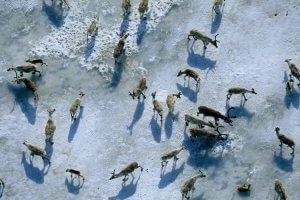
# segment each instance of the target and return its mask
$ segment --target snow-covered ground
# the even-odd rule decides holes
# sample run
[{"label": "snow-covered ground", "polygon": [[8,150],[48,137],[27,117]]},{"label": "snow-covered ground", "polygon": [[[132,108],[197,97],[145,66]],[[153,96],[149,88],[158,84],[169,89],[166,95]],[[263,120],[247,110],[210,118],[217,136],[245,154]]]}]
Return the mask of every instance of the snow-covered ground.
[{"label": "snow-covered ground", "polygon": [[[181,199],[180,188],[186,179],[202,170],[207,176],[196,182],[192,200],[225,200],[234,199],[273,200],[275,196],[274,181],[277,177],[283,182],[290,200],[299,200],[300,174],[299,122],[300,91],[295,82],[293,95],[289,97],[284,89],[290,70],[284,60],[289,58],[300,67],[300,0],[254,0],[226,1],[222,14],[212,20],[212,1],[184,0],[150,0],[147,20],[140,21],[137,9],[139,0],[131,0],[132,12],[128,19],[123,20],[120,0],[82,1],[69,1],[71,9],[63,14],[58,8],[51,7],[51,0],[1,0],[0,5],[0,145],[0,177],[5,183],[2,199],[102,199],[117,200],[121,199],[146,200]],[[222,132],[230,135],[228,141],[208,146],[201,139],[193,143],[188,139],[189,131],[185,127],[184,116],[186,112],[196,113],[198,105],[206,105],[225,113],[228,107],[234,106],[237,117],[231,127],[226,124]],[[39,99],[38,106],[34,105],[33,95],[22,86],[11,82],[15,73],[5,71],[9,67],[24,63],[28,57],[42,57],[49,67],[42,67],[42,77],[31,76],[38,88]],[[219,48],[209,45],[204,55],[202,42],[187,41],[187,35],[192,28],[196,28],[212,36],[218,34]],[[112,170],[118,171],[135,159],[146,169],[142,173],[137,169],[123,187],[121,179],[109,180]],[[170,161],[165,171],[161,174],[160,156],[167,150],[179,147],[183,143],[188,149],[180,154],[175,167]],[[245,104],[241,104],[239,95],[232,96],[230,103],[226,103],[227,89],[234,86],[255,88],[259,95],[246,95],[249,99]],[[25,140],[44,148],[52,162],[50,168],[37,156],[30,162],[30,153],[22,143]],[[57,127],[54,137],[54,146],[46,145],[44,130],[48,117],[48,107],[56,108],[53,118]],[[115,65],[112,56],[114,46],[125,31],[129,35],[122,64]],[[134,101],[128,94],[144,75],[147,79],[148,88],[144,102]],[[179,70],[186,68],[195,69],[201,76],[200,91],[196,90],[193,79],[188,86],[181,77],[176,77]],[[86,92],[79,118],[72,124],[70,120],[69,107],[80,91]],[[279,143],[274,130],[277,126],[296,142],[295,155],[290,155],[291,150],[285,145],[280,153]],[[86,25],[96,14],[100,18],[98,32],[86,49]],[[157,90],[157,98],[164,106],[164,119],[162,124],[153,116],[151,94]],[[176,101],[175,109],[176,119],[174,123],[165,103],[167,95],[181,90],[183,97]],[[71,182],[70,175],[64,171],[68,168],[79,169],[85,178],[84,185],[80,187],[77,179]],[[251,194],[241,196],[236,190],[236,184],[246,182],[252,183]]]}]

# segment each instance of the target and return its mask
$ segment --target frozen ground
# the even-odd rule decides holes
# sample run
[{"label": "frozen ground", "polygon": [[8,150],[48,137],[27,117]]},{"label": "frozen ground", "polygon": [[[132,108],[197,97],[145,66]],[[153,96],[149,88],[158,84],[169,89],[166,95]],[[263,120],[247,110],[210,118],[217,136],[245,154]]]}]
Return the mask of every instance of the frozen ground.
[{"label": "frozen ground", "polygon": [[[211,1],[183,0],[150,0],[150,10],[147,20],[139,22],[137,10],[138,0],[132,0],[132,13],[127,21],[122,19],[120,1],[114,0],[90,1],[69,1],[72,9],[59,18],[61,12],[49,6],[51,1],[33,0],[1,0],[0,5],[0,108],[1,112],[0,123],[0,176],[6,184],[2,199],[107,199],[111,200],[128,199],[140,200],[167,199],[181,199],[180,187],[187,178],[201,170],[208,176],[197,181],[192,199],[199,200],[259,199],[274,200],[274,178],[280,178],[286,188],[290,200],[299,200],[300,175],[299,154],[300,135],[296,132],[300,127],[299,115],[300,93],[295,83],[295,93],[290,97],[286,94],[285,85],[289,71],[285,59],[290,58],[300,67],[300,0],[256,0],[226,1],[223,13],[212,22]],[[235,106],[238,118],[234,120],[233,127],[227,126],[222,131],[230,135],[227,143],[218,143],[211,147],[200,141],[193,144],[188,139],[183,117],[185,112],[196,112],[199,105],[206,105],[224,112],[228,106]],[[42,78],[32,77],[38,87],[39,103],[35,108],[32,95],[22,86],[12,84],[13,74],[5,71],[8,67],[22,63],[29,57],[40,56],[50,65],[43,68]],[[219,34],[219,49],[209,46],[204,56],[202,43],[198,41],[192,45],[192,41],[187,43],[188,31],[194,27],[210,35]],[[119,170],[133,160],[139,161],[146,170],[141,174],[138,169],[123,188],[121,179],[108,180],[113,169]],[[186,145],[187,151],[182,152],[174,169],[171,161],[162,177],[159,157],[167,150],[178,147],[182,143]],[[226,105],[226,90],[233,86],[255,87],[259,95],[248,95],[249,101],[240,106],[240,96],[233,96],[230,105]],[[52,162],[50,169],[36,156],[31,164],[28,150],[21,143],[25,140],[45,148]],[[113,49],[119,38],[118,33],[129,32],[123,64],[114,66],[112,55]],[[57,109],[53,116],[57,127],[52,148],[45,144],[44,128],[48,117],[47,110],[50,106]],[[148,83],[147,99],[142,104],[132,100],[127,92],[135,87],[142,76],[146,76]],[[192,79],[188,88],[182,77],[176,78],[178,70],[188,67],[198,71],[202,77],[200,91],[196,91]],[[290,149],[284,145],[281,155],[274,129],[276,125],[296,142],[295,157],[290,156]],[[71,124],[68,108],[80,91],[86,92],[79,120]],[[176,102],[175,111],[179,119],[173,122],[167,112],[165,101],[167,94],[180,90],[184,96]],[[100,19],[97,35],[86,50],[86,25],[94,15],[99,15]],[[164,104],[164,120],[162,125],[153,117],[151,95],[152,91],[157,91],[157,99]],[[69,174],[64,173],[66,168],[80,169],[86,180],[82,188],[78,187],[76,178],[71,184]],[[236,191],[236,184],[248,181],[253,185],[249,196],[239,195]]]}]

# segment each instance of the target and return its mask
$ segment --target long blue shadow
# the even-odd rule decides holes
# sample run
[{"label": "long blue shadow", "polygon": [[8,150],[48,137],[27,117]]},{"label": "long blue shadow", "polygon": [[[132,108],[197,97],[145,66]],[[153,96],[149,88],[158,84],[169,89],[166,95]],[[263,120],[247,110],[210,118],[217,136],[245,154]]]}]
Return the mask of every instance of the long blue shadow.
[{"label": "long blue shadow", "polygon": [[166,117],[165,124],[164,122],[164,127],[166,135],[166,136],[168,139],[172,136],[173,130],[173,126],[174,120],[178,119],[179,115],[179,112],[175,115],[170,112],[169,112],[167,116]]},{"label": "long blue shadow", "polygon": [[158,143],[161,141],[161,127],[158,123],[157,121],[157,117],[155,118],[154,114],[150,122],[150,125],[151,129],[154,140]]},{"label": "long blue shadow", "polygon": [[138,45],[140,45],[144,36],[146,32],[147,26],[147,19],[149,18],[150,14],[150,12],[148,12],[145,18],[141,20],[139,26],[138,25],[137,35],[137,39],[136,41]]},{"label": "long blue shadow", "polygon": [[276,151],[274,152],[273,161],[280,169],[286,172],[293,172],[293,168],[294,154],[291,155],[289,154],[291,156],[288,160],[288,158],[284,158],[282,152],[282,148],[280,148],[280,152],[277,156]]},{"label": "long blue shadow", "polygon": [[205,53],[204,51],[202,55],[198,54],[196,54],[193,49],[194,41],[190,48],[189,49],[189,44],[187,44],[187,49],[188,55],[187,62],[189,66],[203,70],[207,69],[212,70],[216,67],[216,61],[214,61],[210,59],[205,57]]},{"label": "long blue shadow", "polygon": [[222,8],[222,12],[221,12],[218,14],[213,13],[212,16],[213,17],[212,21],[211,30],[211,34],[213,34],[217,32],[221,24],[223,14],[224,6]]},{"label": "long blue shadow", "polygon": [[80,123],[80,118],[81,120],[83,113],[83,109],[84,111],[83,107],[80,107],[79,113],[76,119],[76,120],[73,121],[70,127],[68,137],[68,142],[71,142],[73,140],[78,128]]},{"label": "long blue shadow", "polygon": [[49,167],[49,164],[46,170],[46,166],[44,161],[44,166],[42,170],[34,166],[31,158],[29,163],[25,157],[25,152],[23,152],[22,158],[21,162],[24,168],[25,173],[27,177],[33,181],[38,184],[43,184],[44,182],[44,176],[47,175],[50,165]]},{"label": "long blue shadow", "polygon": [[121,24],[120,29],[120,37],[124,36],[127,32],[129,27],[129,15],[125,15]]},{"label": "long blue shadow", "polygon": [[195,139],[193,143],[187,134],[186,132],[186,128],[184,132],[184,136],[183,145],[187,148],[185,149],[189,152],[189,156],[187,160],[187,164],[194,167],[205,169],[213,166],[217,168],[221,166],[222,164],[222,153],[221,153],[217,156],[213,157],[209,155],[209,153],[213,145],[217,143],[212,141],[209,146],[203,139],[199,138]]},{"label": "long blue shadow", "polygon": [[50,144],[50,142],[46,142],[45,147],[46,148],[44,148],[46,153],[46,157],[51,161],[51,159],[53,152],[53,145]]},{"label": "long blue shadow", "polygon": [[[286,89],[286,94],[284,100],[286,107],[289,109],[291,106],[291,104],[294,108],[299,109],[300,101],[300,95],[298,91],[296,91],[296,89],[293,84],[292,88],[292,92],[290,94]],[[286,71],[285,70],[283,83],[285,83],[286,84],[288,80],[289,79]]]},{"label": "long blue shadow", "polygon": [[92,39],[88,42],[85,54],[85,60],[86,62],[91,55],[93,53],[96,41],[96,37],[98,36],[98,26],[92,35],[91,38]]},{"label": "long blue shadow", "polygon": [[250,112],[249,110],[245,108],[244,103],[245,105],[245,102],[241,100],[241,102],[240,106],[231,106],[227,100],[225,108],[227,109],[225,110],[227,110],[232,107],[234,108],[230,113],[231,116],[241,117],[248,118],[246,119],[251,120],[255,114],[254,112]]},{"label": "long blue shadow", "polygon": [[48,18],[55,26],[60,27],[64,24],[64,20],[66,16],[65,16],[63,8],[60,7],[52,3],[49,5],[43,0],[42,11],[43,11],[47,14]]},{"label": "long blue shadow", "polygon": [[115,63],[115,65],[114,69],[115,69],[112,77],[112,81],[111,82],[110,87],[114,87],[115,88],[119,85],[122,75],[125,65],[126,61],[126,59],[125,48],[122,54],[120,59],[120,63]]},{"label": "long blue shadow", "polygon": [[166,187],[170,184],[174,182],[179,175],[180,174],[183,172],[185,163],[183,163],[180,167],[176,169],[171,169],[173,170],[165,174],[162,174],[160,181],[157,188],[162,189]]},{"label": "long blue shadow", "polygon": [[132,178],[131,182],[125,186],[122,187],[122,188],[117,195],[113,197],[110,197],[107,199],[112,200],[123,200],[128,198],[134,195],[137,189],[138,182],[140,179],[140,174],[136,182],[134,184],[134,178]]},{"label": "long blue shadow", "polygon": [[178,83],[176,83],[177,88],[182,94],[183,95],[189,99],[191,101],[195,103],[197,102],[197,95],[199,91],[196,87],[196,90],[195,91],[193,90],[188,86],[186,87]]},{"label": "long blue shadow", "polygon": [[128,128],[128,129],[132,135],[132,133],[133,129],[135,125],[140,119],[142,117],[145,106],[144,101],[145,100],[141,101],[139,100],[137,105],[135,111],[133,118],[129,127]]},{"label": "long blue shadow", "polygon": [[37,106],[29,103],[29,98],[32,98],[33,100],[34,96],[33,93],[24,87],[22,86],[15,86],[11,84],[8,84],[8,90],[13,94],[15,98],[15,102],[20,106],[22,112],[23,112],[27,119],[30,124],[34,125],[36,120],[36,116]]},{"label": "long blue shadow", "polygon": [[[75,195],[78,195],[83,185],[83,180],[81,183],[80,178],[74,177],[69,179],[71,180],[70,182],[68,178],[65,178],[65,184],[69,193],[71,193]],[[74,183],[75,178],[77,180],[77,184]]]}]

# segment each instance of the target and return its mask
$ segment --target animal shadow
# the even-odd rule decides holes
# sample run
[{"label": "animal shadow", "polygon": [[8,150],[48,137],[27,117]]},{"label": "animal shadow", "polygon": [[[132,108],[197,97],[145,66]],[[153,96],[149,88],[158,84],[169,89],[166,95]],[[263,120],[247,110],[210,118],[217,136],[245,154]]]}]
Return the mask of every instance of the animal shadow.
[{"label": "animal shadow", "polygon": [[233,116],[240,117],[244,117],[248,119],[248,120],[252,119],[255,114],[256,113],[251,112],[247,109],[246,109],[244,105],[245,103],[245,102],[241,100],[241,102],[240,106],[230,106],[229,102],[227,100],[225,108],[227,109],[225,110],[227,110],[232,107],[233,107],[232,111],[230,111],[230,115]]},{"label": "animal shadow", "polygon": [[251,192],[252,191],[249,191],[245,192],[237,192],[239,197],[244,198],[246,198],[250,196]]},{"label": "animal shadow", "polygon": [[0,181],[0,199],[3,195],[4,191],[4,186],[5,188],[4,182],[3,185]]},{"label": "animal shadow", "polygon": [[[286,94],[284,100],[286,107],[289,109],[291,106],[291,104],[294,108],[299,109],[300,101],[300,95],[299,93],[294,86],[293,84],[292,87],[292,91],[290,94],[286,89]],[[283,83],[285,83],[286,84],[289,78],[288,77],[287,73],[285,71],[284,75],[284,78]]]},{"label": "animal shadow", "polygon": [[129,127],[128,128],[129,132],[130,130],[130,134],[132,134],[133,129],[135,125],[140,119],[142,117],[143,113],[145,107],[144,100],[142,102],[139,100],[137,105],[135,111],[133,118]]},{"label": "animal shadow", "polygon": [[189,85],[186,87],[178,83],[176,83],[177,88],[182,94],[183,95],[189,99],[191,101],[195,103],[197,102],[197,95],[199,91],[199,87],[198,89],[197,87],[195,91],[190,88]]},{"label": "animal shadow", "polygon": [[[180,174],[183,172],[185,163],[183,163],[179,168],[175,169],[176,165],[173,165],[173,167],[171,171],[165,174],[164,175],[164,171],[161,175],[161,178],[159,183],[158,186],[159,189],[162,189],[166,187],[170,184],[174,182],[179,175]],[[165,167],[164,168],[165,170]]]},{"label": "animal shadow", "polygon": [[274,151],[273,162],[281,169],[287,172],[292,172],[293,170],[293,165],[294,155],[293,153],[289,159],[288,159],[284,157],[283,158],[282,149],[281,147],[280,152],[277,156],[276,151]]},{"label": "animal shadow", "polygon": [[23,165],[25,172],[26,176],[33,181],[38,184],[40,184],[44,183],[44,176],[47,174],[50,167],[50,165],[49,164],[46,170],[46,168],[45,161],[44,164],[43,169],[41,170],[37,167],[33,166],[33,158],[30,158],[28,162],[25,156],[25,152],[23,152],[21,163]]},{"label": "animal shadow", "polygon": [[50,144],[50,142],[46,142],[45,149],[44,147],[46,154],[46,156],[50,161],[53,153],[53,146],[54,145]]},{"label": "animal shadow", "polygon": [[150,125],[151,129],[154,140],[158,143],[161,141],[161,127],[158,123],[157,121],[157,117],[155,118],[154,114],[150,122]]},{"label": "animal shadow", "polygon": [[172,135],[173,130],[173,126],[174,120],[178,119],[179,115],[179,111],[175,116],[173,113],[169,112],[167,116],[166,115],[166,119],[165,122],[164,127],[166,134],[167,138],[169,139]]},{"label": "animal shadow", "polygon": [[215,142],[211,142],[209,145],[200,138],[198,138],[193,141],[191,140],[187,134],[185,129],[184,133],[184,137],[183,144],[186,148],[186,149],[189,153],[189,156],[187,160],[187,164],[198,168],[200,167],[205,169],[212,166],[219,167],[219,166],[222,162],[222,153],[221,153],[217,156],[213,157],[209,155],[209,153],[214,145],[211,144],[216,144],[216,143],[220,144],[222,143]]},{"label": "animal shadow", "polygon": [[141,176],[140,174],[136,182],[134,184],[134,178],[132,178],[131,182],[125,186],[122,186],[122,188],[117,195],[113,197],[110,197],[107,199],[112,200],[121,200],[126,199],[130,197],[135,194],[135,193],[137,189],[138,181],[140,180],[140,176]]},{"label": "animal shadow", "polygon": [[127,33],[129,26],[129,15],[125,15],[121,24],[120,29],[120,35],[119,33],[120,37],[122,37]]},{"label": "animal shadow", "polygon": [[113,74],[112,79],[110,86],[110,87],[114,87],[115,88],[119,85],[122,75],[124,67],[125,67],[126,59],[127,58],[125,52],[125,48],[121,56],[120,61],[119,63],[115,63],[115,65],[114,69],[115,69]]},{"label": "animal shadow", "polygon": [[[22,112],[23,112],[27,119],[30,124],[34,125],[36,120],[36,118],[37,104],[33,105],[29,103],[29,98],[34,98],[34,96],[31,91],[30,92],[27,88],[20,86],[16,86],[9,84],[8,85],[8,90],[14,95],[15,99],[15,103],[19,104],[20,107]],[[14,111],[14,108],[13,109]]]},{"label": "animal shadow", "polygon": [[188,55],[187,62],[189,66],[203,70],[208,69],[209,69],[207,73],[211,70],[213,70],[216,66],[216,61],[214,61],[210,59],[205,57],[205,50],[202,55],[198,54],[195,54],[194,49],[193,51],[193,46],[195,42],[196,41],[194,41],[189,49],[189,44],[187,44],[187,49]]},{"label": "animal shadow", "polygon": [[87,61],[89,57],[90,57],[93,52],[95,46],[96,40],[96,38],[98,34],[98,26],[91,37],[91,40],[88,42],[85,54],[85,61]]},{"label": "animal shadow", "polygon": [[139,26],[138,25],[137,36],[137,41],[136,39],[137,45],[140,45],[145,34],[147,29],[147,20],[150,16],[150,12],[148,12],[145,17],[141,20]]},{"label": "animal shadow", "polygon": [[213,34],[217,32],[221,24],[223,14],[224,6],[222,6],[222,12],[219,12],[219,14],[214,14],[214,11],[212,14],[212,21],[211,30],[211,34]]},{"label": "animal shadow", "polygon": [[73,140],[78,128],[80,123],[80,119],[82,118],[84,107],[80,106],[79,113],[75,121],[74,119],[70,127],[68,137],[68,142],[71,142]]},{"label": "animal shadow", "polygon": [[51,5],[49,5],[43,0],[42,11],[43,11],[47,14],[48,18],[55,26],[60,27],[64,24],[64,20],[66,16],[64,12],[64,9],[54,3],[51,3]]},{"label": "animal shadow", "polygon": [[195,197],[193,197],[189,200],[206,200],[206,198],[204,198],[204,193],[201,194]]},{"label": "animal shadow", "polygon": [[[65,184],[69,193],[71,193],[77,195],[79,194],[80,190],[82,187],[84,183],[84,181],[81,182],[79,177],[76,177],[70,178],[70,182],[69,180],[66,176],[65,180]],[[74,182],[75,179],[77,179],[77,183]]]}]

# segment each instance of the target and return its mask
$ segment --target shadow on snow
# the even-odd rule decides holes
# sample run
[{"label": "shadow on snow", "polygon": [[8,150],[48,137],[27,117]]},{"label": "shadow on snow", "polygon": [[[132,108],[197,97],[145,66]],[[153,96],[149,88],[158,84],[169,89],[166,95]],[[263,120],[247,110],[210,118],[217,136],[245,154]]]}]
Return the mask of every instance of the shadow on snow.
[{"label": "shadow on snow", "polygon": [[150,122],[150,125],[152,133],[154,139],[158,144],[161,140],[161,127],[158,123],[157,121],[158,115],[157,115],[155,119],[155,115],[154,113]]},{"label": "shadow on snow", "polygon": [[138,181],[140,180],[140,176],[141,176],[140,174],[136,182],[134,184],[134,179],[133,177],[130,183],[131,184],[128,184],[124,186],[122,186],[122,188],[117,195],[113,197],[110,197],[107,199],[112,200],[121,200],[126,199],[130,197],[135,194],[135,193],[137,189]]},{"label": "shadow on snow", "polygon": [[145,106],[144,102],[144,98],[143,101],[138,100],[138,103],[135,110],[133,118],[130,125],[128,127],[129,132],[130,130],[130,134],[132,134],[133,129],[135,125],[140,119],[142,117]]},{"label": "shadow on snow", "polygon": [[276,151],[274,152],[273,161],[279,168],[287,172],[292,172],[293,170],[293,166],[294,154],[292,155],[289,154],[291,157],[288,159],[284,157],[283,158],[282,149],[281,147],[280,152],[277,156]]},{"label": "shadow on snow", "polygon": [[191,101],[195,103],[197,102],[197,94],[199,93],[199,89],[197,88],[196,87],[195,91],[189,87],[189,84],[187,87],[182,85],[178,83],[176,83],[177,88],[182,94],[182,95],[186,97]]},{"label": "shadow on snow", "polygon": [[[172,170],[169,172],[165,174],[163,173],[161,174],[161,178],[159,184],[158,183],[158,188],[162,189],[166,187],[170,184],[174,182],[179,175],[180,174],[183,172],[185,163],[182,163],[182,164],[179,168],[175,169],[176,168],[176,164],[173,164]],[[162,170],[164,171],[165,170],[165,166]]]},{"label": "shadow on snow", "polygon": [[83,114],[83,110],[84,110],[82,106],[81,105],[78,116],[77,117],[75,121],[74,119],[70,127],[68,137],[68,142],[71,142],[73,140],[78,128],[80,123],[80,119],[81,119]]},{"label": "shadow on snow", "polygon": [[195,54],[195,53],[193,49],[193,46],[195,42],[194,40],[190,48],[189,47],[189,41],[187,44],[187,49],[188,55],[187,62],[189,66],[203,70],[208,69],[207,73],[211,70],[213,70],[216,66],[216,61],[211,60],[211,59],[205,57],[205,50],[204,50],[202,55],[198,54]]},{"label": "shadow on snow", "polygon": [[54,4],[56,3],[51,3],[51,5],[49,5],[43,0],[42,11],[44,11],[47,15],[49,19],[55,26],[60,27],[64,24],[64,20],[66,16],[64,12],[64,9],[57,5]]},{"label": "shadow on snow", "polygon": [[[79,194],[80,190],[82,187],[84,183],[83,180],[81,183],[80,178],[81,177],[74,177],[69,179],[72,181],[69,181],[69,180],[66,176],[65,180],[65,184],[67,188],[68,192],[76,195]],[[77,183],[75,185],[74,180],[75,179],[77,179]]]},{"label": "shadow on snow", "polygon": [[[30,124],[34,125],[36,120],[36,115],[37,107],[35,104],[33,105],[29,103],[29,98],[35,99],[33,93],[26,88],[22,86],[15,86],[11,84],[8,84],[8,90],[13,94],[15,98],[15,102],[20,106],[22,112],[23,112],[27,119]],[[13,107],[12,112],[14,109]]]},{"label": "shadow on snow", "polygon": [[[50,165],[49,164],[46,170],[46,161],[44,161],[44,165],[42,170],[41,170],[33,165],[33,159],[35,158],[30,158],[28,162],[25,156],[25,152],[23,152],[21,163],[23,165],[26,176],[33,181],[38,184],[40,184],[44,183],[44,176],[47,175],[48,171],[50,167]],[[41,159],[43,159],[37,156],[35,156]]]},{"label": "shadow on snow", "polygon": [[91,39],[92,40],[88,41],[87,46],[85,53],[85,61],[89,60],[88,59],[91,55],[93,53],[96,41],[96,38],[98,34],[98,26],[95,31],[93,33],[91,37]]}]

